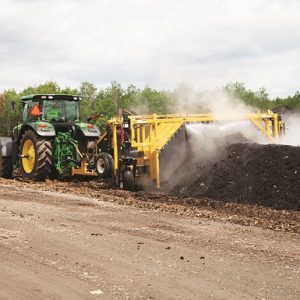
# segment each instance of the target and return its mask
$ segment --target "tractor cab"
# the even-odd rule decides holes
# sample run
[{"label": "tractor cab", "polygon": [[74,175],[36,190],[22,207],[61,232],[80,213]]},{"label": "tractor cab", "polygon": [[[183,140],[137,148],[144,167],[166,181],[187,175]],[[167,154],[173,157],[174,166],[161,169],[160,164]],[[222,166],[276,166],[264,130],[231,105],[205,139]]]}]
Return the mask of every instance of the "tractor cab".
[{"label": "tractor cab", "polygon": [[82,97],[74,95],[52,94],[40,94],[38,95],[31,95],[22,97],[23,107],[23,122],[16,129],[14,133],[17,135],[21,134],[28,128],[32,128],[38,135],[43,136],[54,137],[59,133],[70,133],[77,141],[96,140],[100,134],[99,130],[96,126],[80,120],[80,109],[79,102]]},{"label": "tractor cab", "polygon": [[82,99],[78,96],[66,95],[32,95],[28,96],[22,97],[24,107],[23,112],[23,122],[26,123],[34,121],[45,121],[50,123],[54,125],[57,124],[71,124],[80,120],[79,109],[79,100]]}]

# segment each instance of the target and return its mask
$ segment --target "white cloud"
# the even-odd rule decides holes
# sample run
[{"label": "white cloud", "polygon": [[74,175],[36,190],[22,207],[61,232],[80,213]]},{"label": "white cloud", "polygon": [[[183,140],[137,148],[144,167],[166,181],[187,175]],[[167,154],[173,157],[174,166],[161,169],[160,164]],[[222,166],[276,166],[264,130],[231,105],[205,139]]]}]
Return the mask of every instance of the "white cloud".
[{"label": "white cloud", "polygon": [[229,81],[241,81],[254,90],[264,85],[272,96],[283,96],[294,93],[299,89],[300,57],[300,21],[299,17],[300,1],[253,0],[243,1],[206,0],[168,1],[117,0],[113,1],[95,0],[62,0],[58,1],[42,0],[0,0],[0,89],[14,87],[21,88],[51,79],[57,81],[62,85],[78,86],[81,81],[88,80],[99,86],[103,86],[113,80],[126,84],[132,83],[142,87],[147,84],[159,88],[172,88],[179,82],[187,82],[197,87],[206,89],[225,84]]}]

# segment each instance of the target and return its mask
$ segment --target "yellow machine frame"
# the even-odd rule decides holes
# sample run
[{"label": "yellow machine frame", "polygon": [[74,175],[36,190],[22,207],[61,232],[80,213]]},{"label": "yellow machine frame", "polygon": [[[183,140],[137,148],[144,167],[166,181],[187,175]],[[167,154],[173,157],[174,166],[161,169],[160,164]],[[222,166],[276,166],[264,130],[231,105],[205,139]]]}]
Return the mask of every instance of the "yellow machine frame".
[{"label": "yellow machine frame", "polygon": [[76,175],[87,176],[98,176],[96,172],[87,168],[87,164],[88,165],[85,158],[81,161],[81,165],[80,168],[74,168],[74,166],[71,170],[71,174],[72,176]]},{"label": "yellow machine frame", "polygon": [[[193,114],[145,115],[136,115],[128,116],[129,122],[129,128],[125,128],[129,131],[131,146],[132,150],[143,154],[137,158],[137,169],[141,166],[147,166],[149,170],[148,175],[149,179],[154,182],[157,188],[160,188],[160,152],[182,126],[186,124],[220,122],[244,120],[250,120],[261,132],[265,136],[273,143],[278,137],[281,131],[280,123],[278,119],[278,115],[268,110],[266,113],[261,113],[247,114],[235,117],[220,117],[213,114]],[[113,148],[114,168],[116,173],[119,167],[119,156],[117,132],[123,125],[123,117],[111,119],[108,123],[110,127],[112,135],[111,146]],[[100,137],[99,142],[105,137]]]}]

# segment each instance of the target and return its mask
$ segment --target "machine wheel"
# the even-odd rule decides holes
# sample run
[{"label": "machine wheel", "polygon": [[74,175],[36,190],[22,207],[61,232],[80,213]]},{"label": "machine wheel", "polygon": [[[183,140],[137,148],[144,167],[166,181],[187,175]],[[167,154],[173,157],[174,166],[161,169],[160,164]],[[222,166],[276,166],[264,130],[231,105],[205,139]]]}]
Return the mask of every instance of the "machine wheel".
[{"label": "machine wheel", "polygon": [[120,182],[120,188],[125,190],[134,191],[135,189],[135,181],[134,176],[132,170],[125,170],[122,175],[122,180]]},{"label": "machine wheel", "polygon": [[114,163],[112,156],[108,153],[102,152],[95,161],[95,166],[97,174],[102,178],[106,178],[111,177],[113,173]]},{"label": "machine wheel", "polygon": [[53,147],[52,149],[51,141],[44,138],[38,137],[32,130],[27,130],[22,136],[20,147],[20,163],[22,175],[26,178],[34,180],[43,180],[48,177],[51,171],[53,154]]},{"label": "machine wheel", "polygon": [[12,157],[8,156],[4,156],[6,157],[0,157],[0,177],[6,178],[8,179],[12,178],[13,174],[13,164]]}]

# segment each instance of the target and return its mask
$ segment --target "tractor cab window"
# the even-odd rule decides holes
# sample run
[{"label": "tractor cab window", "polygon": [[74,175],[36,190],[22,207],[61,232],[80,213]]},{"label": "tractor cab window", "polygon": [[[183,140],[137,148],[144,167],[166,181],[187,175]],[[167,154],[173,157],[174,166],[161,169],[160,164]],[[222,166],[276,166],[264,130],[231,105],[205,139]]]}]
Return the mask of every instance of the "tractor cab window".
[{"label": "tractor cab window", "polygon": [[34,121],[38,119],[39,117],[39,113],[38,115],[37,111],[40,111],[39,106],[39,102],[30,100],[24,103],[23,117],[23,121],[24,123]]},{"label": "tractor cab window", "polygon": [[77,101],[64,101],[65,103],[65,108],[67,119],[69,122],[73,122],[77,120],[79,120],[79,102]]},{"label": "tractor cab window", "polygon": [[43,119],[49,122],[74,122],[74,121],[79,119],[79,110],[78,103],[77,101],[59,100],[44,100],[43,103]]}]

